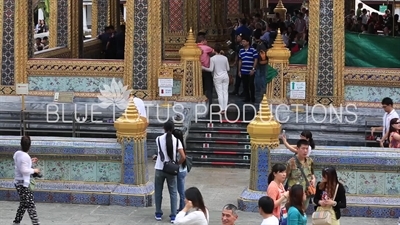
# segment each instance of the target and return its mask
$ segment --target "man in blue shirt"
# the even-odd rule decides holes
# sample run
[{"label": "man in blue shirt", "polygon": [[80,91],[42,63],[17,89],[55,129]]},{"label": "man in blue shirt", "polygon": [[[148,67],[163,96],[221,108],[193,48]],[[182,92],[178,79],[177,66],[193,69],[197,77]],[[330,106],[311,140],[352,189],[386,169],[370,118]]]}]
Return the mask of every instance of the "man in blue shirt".
[{"label": "man in blue shirt", "polygon": [[248,36],[250,37],[252,34],[252,30],[248,27],[247,22],[247,20],[245,19],[241,19],[240,22],[240,26],[236,29],[235,33],[236,37],[237,35]]},{"label": "man in blue shirt", "polygon": [[250,46],[250,42],[251,40],[249,36],[245,36],[242,40],[242,44],[243,48],[239,51],[239,65],[240,71],[239,75],[241,78],[243,83],[243,87],[245,98],[245,102],[250,102],[255,103],[255,85],[254,81],[257,63],[258,63],[258,51]]}]

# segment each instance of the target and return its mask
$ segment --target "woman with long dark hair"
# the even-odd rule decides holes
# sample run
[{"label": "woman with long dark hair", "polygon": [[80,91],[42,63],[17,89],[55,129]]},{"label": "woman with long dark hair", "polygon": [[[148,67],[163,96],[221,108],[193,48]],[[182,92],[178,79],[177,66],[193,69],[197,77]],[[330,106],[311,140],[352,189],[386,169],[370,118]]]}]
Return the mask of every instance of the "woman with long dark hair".
[{"label": "woman with long dark hair", "polygon": [[[300,135],[300,140],[306,140],[309,142],[309,146],[307,155],[309,158],[311,151],[315,149],[315,144],[311,131],[307,130],[304,130]],[[279,137],[282,139],[284,145],[291,151],[296,154],[298,153],[298,149],[296,145],[291,145],[287,142],[287,138],[285,134],[283,134]]]},{"label": "woman with long dark hair", "polygon": [[304,203],[306,199],[306,195],[303,189],[303,185],[293,185],[290,190],[289,193],[289,200],[285,207],[288,209],[287,225],[307,225],[307,216],[305,212],[305,210]]},{"label": "woman with long dark hair", "polygon": [[346,197],[345,193],[346,193],[344,186],[339,182],[337,175],[336,168],[330,166],[322,170],[322,181],[317,184],[317,188],[316,193],[314,198],[314,202],[317,206],[317,211],[329,211],[331,214],[331,221],[332,221],[331,225],[340,225],[340,220],[341,215],[340,208],[346,208]]},{"label": "woman with long dark hair", "polygon": [[[187,174],[187,172],[186,159],[180,166],[178,175],[177,176],[177,188],[179,195],[179,205],[178,212],[182,210],[184,208],[185,204],[185,178]],[[178,129],[174,129],[173,134],[182,144],[184,154],[186,155],[185,148],[184,140],[183,139],[183,135],[182,131]],[[179,158],[182,156],[178,155],[178,159]]]},{"label": "woman with long dark hair", "polygon": [[208,210],[205,205],[202,195],[198,188],[194,187],[190,187],[192,188],[188,188],[185,192],[185,206],[183,210],[179,212],[177,216],[176,215],[175,223],[173,224],[184,225],[208,225],[209,221],[209,214]]},{"label": "woman with long dark hair", "polygon": [[389,137],[389,147],[392,148],[400,148],[400,132],[399,134],[400,126],[400,122],[399,118],[394,118],[390,120]]},{"label": "woman with long dark hair", "polygon": [[33,225],[40,225],[36,210],[33,193],[30,187],[31,181],[31,175],[40,173],[40,169],[32,169],[32,163],[36,163],[38,161],[37,158],[31,158],[28,153],[30,149],[31,145],[31,140],[29,136],[23,136],[21,139],[21,150],[17,151],[13,156],[15,167],[15,176],[14,183],[17,191],[20,198],[20,204],[13,222],[15,224],[20,224],[26,211],[27,210]]},{"label": "woman with long dark hair", "polygon": [[271,171],[268,177],[268,184],[267,195],[274,200],[274,208],[273,213],[280,221],[284,218],[281,217],[286,217],[286,211],[285,204],[289,195],[289,192],[285,190],[283,182],[284,183],[286,179],[286,166],[282,164],[275,164],[271,169]]},{"label": "woman with long dark hair", "polygon": [[[171,210],[170,219],[172,224],[174,222],[177,211],[177,176],[164,172],[165,162],[177,162],[177,154],[179,151],[180,157],[178,164],[182,164],[185,160],[185,155],[181,141],[172,135],[174,128],[174,123],[171,121],[167,121],[164,125],[165,134],[162,135],[156,138],[156,141],[158,152],[157,158],[155,166],[155,180],[154,184],[155,190],[155,201],[156,207],[155,218],[158,222],[162,220],[163,212],[161,209],[162,201],[162,195],[165,179],[167,182],[168,189],[170,196],[170,204]],[[161,152],[163,157],[160,156]]]}]

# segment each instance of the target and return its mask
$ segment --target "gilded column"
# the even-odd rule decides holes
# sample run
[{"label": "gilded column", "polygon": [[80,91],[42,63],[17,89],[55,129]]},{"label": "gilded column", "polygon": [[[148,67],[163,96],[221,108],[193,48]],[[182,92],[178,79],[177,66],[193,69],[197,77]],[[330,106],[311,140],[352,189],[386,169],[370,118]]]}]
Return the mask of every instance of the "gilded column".
[{"label": "gilded column", "polygon": [[201,54],[201,50],[196,44],[194,35],[192,29],[190,29],[188,35],[187,40],[184,46],[180,49],[179,53],[181,58],[181,63],[184,69],[184,75],[182,79],[181,88],[181,94],[178,101],[197,102],[202,102],[208,99],[203,95],[202,78],[202,69],[200,59]]},{"label": "gilded column", "polygon": [[308,62],[307,66],[309,78],[308,80],[309,86],[307,94],[309,97],[309,104],[320,104],[327,105],[334,104],[338,105],[344,101],[344,79],[343,75],[344,69],[344,20],[344,1],[322,0],[310,0],[309,6],[310,6],[309,50],[308,55]]},{"label": "gilded column", "polygon": [[251,147],[250,174],[250,180],[248,188],[246,188],[238,199],[238,206],[241,211],[258,212],[258,199],[265,195],[268,187],[268,176],[271,166],[271,158],[270,156],[271,150],[279,146],[279,134],[282,126],[275,120],[269,108],[266,94],[261,102],[260,105],[260,110],[252,122],[248,125],[247,130],[250,136]]},{"label": "gilded column", "polygon": [[[7,14],[8,12],[14,13],[14,19],[13,24],[9,24],[6,26],[13,26],[14,35],[6,38],[14,39],[14,44],[10,46],[3,44],[3,58],[5,54],[4,47],[11,48],[6,51],[14,50],[14,58],[4,64],[14,64],[14,73],[2,78],[3,84],[8,83],[13,86],[16,83],[27,83],[27,72],[26,68],[28,57],[31,57],[33,53],[33,24],[29,18],[32,19],[30,11],[32,6],[32,1],[28,0],[15,1],[15,2],[11,4],[11,1],[7,0],[2,7],[7,7]],[[16,76],[12,79],[8,79],[12,76]],[[15,8],[8,8],[9,6],[13,6]]]},{"label": "gilded column", "polygon": [[120,25],[120,0],[109,0],[108,9],[108,17],[109,25],[111,25],[118,29]]},{"label": "gilded column", "polygon": [[106,26],[108,26],[108,0],[92,0],[92,28],[91,26],[92,38],[96,38],[99,34],[103,33]]},{"label": "gilded column", "polygon": [[285,99],[285,94],[284,92],[285,88],[283,87],[284,83],[284,72],[287,68],[289,64],[290,52],[286,47],[283,41],[282,36],[280,30],[279,30],[275,41],[274,42],[273,47],[267,53],[270,65],[277,70],[278,74],[271,82],[267,84],[266,93],[269,100],[273,103],[281,104]]},{"label": "gilded column", "polygon": [[69,17],[68,30],[68,47],[71,52],[71,58],[79,58],[83,57],[83,11],[82,13],[83,7],[83,0],[69,0],[68,3],[68,13]]},{"label": "gilded column", "polygon": [[[143,207],[147,207],[152,206],[152,196],[154,192],[154,187],[153,183],[149,181],[147,162],[148,162],[147,147],[147,134],[146,130],[148,125],[147,119],[140,116],[132,98],[131,97],[128,107],[120,118],[115,121],[114,126],[117,132],[117,141],[121,144],[122,150],[122,160],[121,183],[123,184],[116,188],[112,194],[119,195],[115,198],[111,198],[112,204],[120,204],[128,206]],[[122,195],[126,195],[127,200],[121,201],[120,196]]]},{"label": "gilded column", "polygon": [[282,0],[279,0],[277,5],[275,9],[274,8],[274,13],[279,13],[279,14],[281,21],[285,21],[286,20],[286,16],[287,10],[284,6]]},{"label": "gilded column", "polygon": [[46,22],[49,24],[49,34],[50,32],[49,42],[50,48],[59,47],[63,47],[61,46],[67,47],[69,43],[68,42],[68,32],[70,20],[69,19],[68,0],[59,0],[55,1],[49,1],[50,5],[49,21]]}]

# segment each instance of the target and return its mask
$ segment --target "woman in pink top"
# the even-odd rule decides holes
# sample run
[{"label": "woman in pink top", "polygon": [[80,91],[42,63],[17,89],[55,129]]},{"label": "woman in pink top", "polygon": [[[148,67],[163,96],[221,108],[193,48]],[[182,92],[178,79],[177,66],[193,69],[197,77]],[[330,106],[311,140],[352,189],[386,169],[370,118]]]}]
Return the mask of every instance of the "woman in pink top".
[{"label": "woman in pink top", "polygon": [[399,118],[394,118],[390,120],[389,137],[389,147],[392,148],[400,148],[400,136],[399,132],[400,128],[400,122]]},{"label": "woman in pink top", "polygon": [[268,183],[269,183],[267,191],[267,196],[271,197],[274,201],[274,208],[273,213],[280,221],[285,218],[286,218],[287,214],[286,213],[285,206],[289,193],[289,192],[284,190],[284,184],[283,184],[286,179],[286,166],[282,164],[275,164],[272,168],[270,173],[268,177]]}]

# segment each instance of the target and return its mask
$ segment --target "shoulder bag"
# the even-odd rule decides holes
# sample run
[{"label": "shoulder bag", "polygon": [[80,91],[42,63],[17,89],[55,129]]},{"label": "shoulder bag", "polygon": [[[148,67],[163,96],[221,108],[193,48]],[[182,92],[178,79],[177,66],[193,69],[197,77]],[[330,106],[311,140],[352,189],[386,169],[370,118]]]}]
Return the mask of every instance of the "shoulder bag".
[{"label": "shoulder bag", "polygon": [[[162,161],[164,165],[163,168],[163,172],[164,172],[171,175],[177,175],[179,172],[179,165],[174,159],[170,159],[170,161],[165,162],[165,157],[163,152],[162,152],[160,143],[159,138],[157,139],[158,143],[159,152],[161,163]],[[176,147],[175,156],[176,157],[178,149],[178,139],[176,139],[177,141]]]},{"label": "shoulder bag", "polygon": [[310,182],[308,180],[307,176],[305,174],[300,162],[296,156],[293,158],[295,158],[297,166],[306,182],[306,190],[303,191],[305,191],[307,196],[309,197],[313,197],[314,196],[316,192],[316,188],[310,184]]},{"label": "shoulder bag", "polygon": [[[323,209],[319,211],[318,208],[319,208],[318,206],[316,213],[315,211],[312,215],[312,224],[315,225],[331,225],[332,223],[332,216],[330,211],[328,210]],[[336,197],[339,185],[340,184],[337,184],[335,192],[333,199],[333,201]],[[333,207],[329,208],[330,209]]]}]

